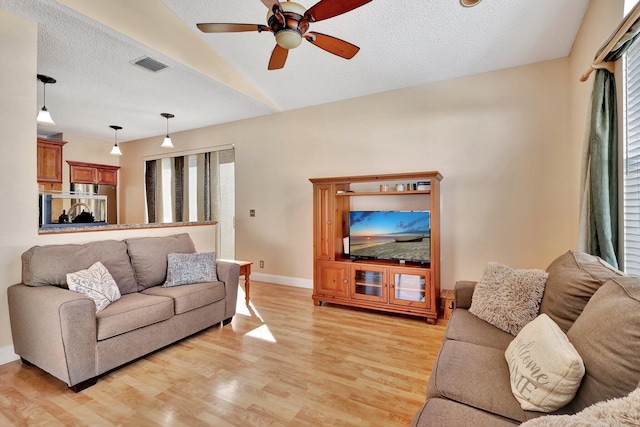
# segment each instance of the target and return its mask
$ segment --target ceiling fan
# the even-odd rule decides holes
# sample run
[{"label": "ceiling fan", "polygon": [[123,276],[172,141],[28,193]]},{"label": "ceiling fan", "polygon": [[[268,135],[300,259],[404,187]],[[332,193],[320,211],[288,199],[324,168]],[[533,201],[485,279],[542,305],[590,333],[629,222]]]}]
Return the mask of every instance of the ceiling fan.
[{"label": "ceiling fan", "polygon": [[295,48],[300,45],[303,38],[321,49],[349,60],[358,53],[359,47],[340,39],[325,34],[308,31],[310,23],[327,19],[348,12],[373,0],[321,0],[306,11],[302,5],[288,0],[282,3],[278,0],[261,0],[269,9],[267,16],[267,25],[255,24],[209,23],[201,23],[196,26],[205,33],[243,32],[255,31],[260,32],[266,31],[274,33],[277,44],[272,53],[268,67],[269,70],[282,69],[285,64],[289,50]]}]

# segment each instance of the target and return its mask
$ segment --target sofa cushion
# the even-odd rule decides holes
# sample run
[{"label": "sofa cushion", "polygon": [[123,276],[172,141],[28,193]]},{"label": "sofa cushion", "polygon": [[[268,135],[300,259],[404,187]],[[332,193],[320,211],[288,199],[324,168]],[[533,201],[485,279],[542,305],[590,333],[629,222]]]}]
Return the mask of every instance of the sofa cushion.
[{"label": "sofa cushion", "polygon": [[209,282],[205,283],[194,284],[172,287],[165,287],[155,286],[142,291],[142,294],[160,296],[174,299],[174,314],[181,314],[221,300],[225,298],[225,288],[223,282]]},{"label": "sofa cushion", "polygon": [[635,389],[640,381],[640,279],[624,277],[609,280],[594,294],[567,334],[569,338],[584,361],[586,373],[574,400],[570,404],[571,412],[577,412],[596,402],[613,398],[623,397]]},{"label": "sofa cushion", "polygon": [[597,257],[581,252],[569,251],[553,261],[547,269],[549,276],[539,311],[548,315],[566,333],[578,317],[591,297],[606,280],[613,277],[620,277],[625,275]]},{"label": "sofa cushion", "polygon": [[93,300],[96,306],[96,313],[101,311],[109,305],[117,300],[121,297],[118,287],[108,270],[99,261],[87,269],[72,273],[67,273],[67,282],[70,290],[86,295]]},{"label": "sofa cushion", "polygon": [[514,338],[514,336],[495,327],[470,313],[467,309],[460,308],[456,308],[448,322],[444,337],[448,339],[486,346],[496,348],[504,351]]},{"label": "sofa cushion", "polygon": [[443,343],[428,383],[427,398],[442,398],[451,400],[477,408],[484,411],[517,421],[523,422],[540,414],[535,412],[524,411],[512,393],[510,387],[509,370],[502,350],[458,341],[448,340]]},{"label": "sofa cushion", "polygon": [[471,419],[473,427],[511,427],[519,423],[453,401],[436,398],[431,398],[425,403],[416,414],[412,422],[411,427],[432,427],[461,426],[470,425]]},{"label": "sofa cushion", "polygon": [[505,353],[505,358],[510,369],[511,390],[523,409],[532,411],[547,412],[556,411],[570,402],[574,397],[585,372],[584,364],[581,358],[562,330],[546,315],[546,314],[542,314],[524,327],[508,347]]},{"label": "sofa cushion", "polygon": [[215,252],[207,253],[193,253],[189,254],[177,253],[169,253],[167,256],[167,275],[166,280],[162,286],[167,287],[178,286],[182,285],[217,281],[216,268],[216,259]]},{"label": "sofa cushion", "polygon": [[472,314],[505,331],[515,335],[528,323],[538,315],[539,308],[548,274],[542,270],[532,269],[513,269],[500,263],[489,262],[486,267],[479,282],[476,284],[469,310]]},{"label": "sofa cushion", "polygon": [[97,328],[97,335],[98,341],[109,338],[171,318],[174,312],[174,301],[170,298],[150,295],[146,295],[139,293],[132,293],[123,296],[117,301],[107,307],[102,311],[96,314]]},{"label": "sofa cushion", "polygon": [[40,286],[51,285],[67,287],[66,274],[85,269],[99,261],[107,268],[117,284],[121,294],[126,294],[137,291],[137,285],[127,250],[127,245],[124,241],[106,240],[82,244],[74,244],[34,246],[22,254],[22,282],[30,286]]},{"label": "sofa cushion", "polygon": [[165,282],[167,271],[167,255],[170,253],[194,253],[196,250],[193,242],[187,233],[163,237],[147,237],[127,239],[126,242],[133,269],[138,286],[138,292],[153,286],[160,285]]}]

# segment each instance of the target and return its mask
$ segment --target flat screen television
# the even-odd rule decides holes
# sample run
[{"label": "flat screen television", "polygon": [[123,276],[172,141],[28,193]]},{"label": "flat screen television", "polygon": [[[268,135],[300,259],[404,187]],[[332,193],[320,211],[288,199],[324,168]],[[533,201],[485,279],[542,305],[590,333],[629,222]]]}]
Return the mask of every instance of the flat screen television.
[{"label": "flat screen television", "polygon": [[413,262],[430,263],[430,211],[350,211],[349,216],[349,254],[352,259],[380,259],[397,260]]}]

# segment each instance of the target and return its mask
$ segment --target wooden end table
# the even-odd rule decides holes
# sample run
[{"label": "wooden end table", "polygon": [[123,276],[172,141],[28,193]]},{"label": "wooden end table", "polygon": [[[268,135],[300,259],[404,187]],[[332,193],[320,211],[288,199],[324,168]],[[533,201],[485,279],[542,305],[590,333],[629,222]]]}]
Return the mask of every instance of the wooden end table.
[{"label": "wooden end table", "polygon": [[246,305],[249,305],[250,297],[250,280],[251,268],[252,262],[246,261],[234,260],[224,259],[220,259],[220,261],[231,262],[240,265],[240,276],[244,276],[245,280],[244,284],[245,286],[245,297]]}]

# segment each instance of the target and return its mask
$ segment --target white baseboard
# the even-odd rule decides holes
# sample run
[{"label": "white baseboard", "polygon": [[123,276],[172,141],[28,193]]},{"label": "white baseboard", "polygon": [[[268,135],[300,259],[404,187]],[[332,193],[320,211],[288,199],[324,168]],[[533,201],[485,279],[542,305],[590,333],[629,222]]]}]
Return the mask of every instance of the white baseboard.
[{"label": "white baseboard", "polygon": [[12,344],[8,346],[2,347],[0,349],[0,365],[1,365],[12,362],[12,361],[19,360],[19,356],[18,355],[14,353],[14,349]]},{"label": "white baseboard", "polygon": [[289,286],[296,287],[311,289],[313,288],[313,281],[309,279],[305,279],[292,277],[259,273],[251,272],[251,280]]}]

